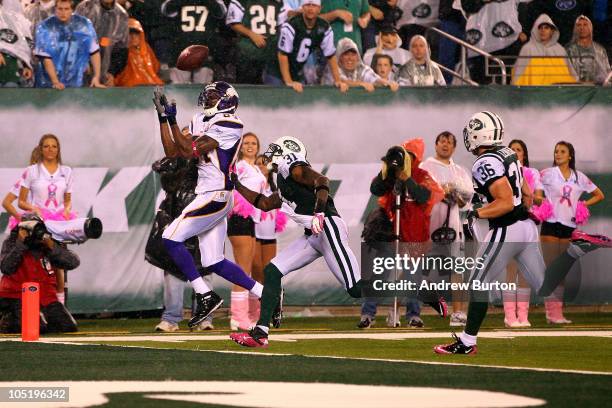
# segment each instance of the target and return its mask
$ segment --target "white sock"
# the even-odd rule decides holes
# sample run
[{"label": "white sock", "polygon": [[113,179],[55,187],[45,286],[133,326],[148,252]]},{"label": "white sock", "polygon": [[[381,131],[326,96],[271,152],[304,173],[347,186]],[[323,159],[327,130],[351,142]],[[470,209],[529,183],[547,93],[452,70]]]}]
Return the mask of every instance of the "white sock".
[{"label": "white sock", "polygon": [[199,294],[203,294],[211,291],[212,290],[203,279],[202,277],[199,277],[192,281],[191,282],[195,292]]},{"label": "white sock", "polygon": [[262,296],[263,289],[263,285],[260,283],[256,281],[255,285],[253,287],[250,291],[250,293],[254,295],[258,298],[260,299]]},{"label": "white sock", "polygon": [[462,332],[459,336],[459,338],[462,342],[465,345],[469,347],[469,346],[473,346],[477,344],[477,336],[473,336],[465,333],[466,332]]},{"label": "white sock", "polygon": [[259,328],[262,330],[267,334],[269,333],[269,327],[264,326],[260,325],[255,326]]},{"label": "white sock", "polygon": [[63,292],[56,292],[56,294],[58,301],[59,302],[64,305],[65,303],[65,293]]}]

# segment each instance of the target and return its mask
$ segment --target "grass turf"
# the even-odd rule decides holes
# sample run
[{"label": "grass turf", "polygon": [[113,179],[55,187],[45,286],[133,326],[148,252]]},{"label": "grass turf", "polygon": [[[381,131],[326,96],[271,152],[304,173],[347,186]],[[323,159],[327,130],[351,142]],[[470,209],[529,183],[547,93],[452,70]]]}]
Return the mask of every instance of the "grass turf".
[{"label": "grass turf", "polygon": [[446,356],[434,354],[432,350],[433,345],[452,341],[448,339],[411,339],[395,341],[389,340],[349,339],[300,340],[294,342],[272,341],[269,349],[247,349],[228,340],[224,341],[189,341],[173,343],[155,342],[103,342],[110,345],[132,346],[199,351],[208,350],[290,354],[295,355],[404,360],[449,363],[460,363],[497,366],[542,368],[589,371],[612,372],[612,339],[606,338],[578,337],[526,337],[510,339],[479,339],[479,353],[472,356]]},{"label": "grass turf", "polygon": [[[0,346],[0,354],[3,358],[3,381],[126,380],[163,380],[270,381],[291,381],[408,386],[444,387],[498,391],[544,399],[550,407],[606,406],[609,396],[610,376],[557,373],[477,367],[430,365],[321,358],[311,358],[303,356],[266,356],[178,350],[166,350],[84,345],[69,345],[36,343],[2,342]],[[150,401],[145,404],[140,394],[114,394],[106,407],[144,406],[184,407],[197,405],[188,403],[170,403],[166,401]],[[45,366],[57,369],[43,369],[40,364],[44,361]],[[461,361],[472,361],[471,357],[463,357]],[[398,344],[403,342],[389,342],[389,345]]]},{"label": "grass turf", "polygon": [[[80,334],[85,334],[93,332],[115,332],[119,334],[130,333],[151,333],[159,322],[155,317],[145,319],[78,319]],[[343,316],[341,317],[305,317],[285,318],[281,329],[274,332],[281,332],[303,330],[325,330],[360,331],[355,327],[359,320],[357,316],[349,317]],[[571,329],[586,328],[590,329],[605,328],[612,329],[612,313],[565,313],[568,318],[574,321],[574,325],[566,326]],[[448,319],[441,319],[435,316],[425,315],[423,319],[426,325],[424,330],[443,331],[449,331]],[[482,326],[483,330],[504,328],[503,314],[497,313],[489,313]],[[533,328],[548,329],[561,327],[547,324],[543,313],[532,313],[529,318]],[[230,328],[228,318],[214,318],[215,329],[226,331]],[[379,316],[373,329],[369,330],[387,330],[385,323],[385,316]],[[186,320],[180,324],[182,331],[187,332]]]}]

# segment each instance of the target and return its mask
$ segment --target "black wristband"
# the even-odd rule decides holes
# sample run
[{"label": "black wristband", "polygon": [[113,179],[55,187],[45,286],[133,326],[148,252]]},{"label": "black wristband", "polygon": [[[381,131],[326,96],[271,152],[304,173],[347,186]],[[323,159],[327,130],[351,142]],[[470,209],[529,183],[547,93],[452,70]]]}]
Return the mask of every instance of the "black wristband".
[{"label": "black wristband", "polygon": [[167,119],[169,124],[172,126],[177,124],[176,117],[174,116],[168,116]]},{"label": "black wristband", "polygon": [[168,119],[166,116],[161,116],[163,115],[158,114],[158,119],[160,124],[167,123]]},{"label": "black wristband", "polygon": [[263,193],[262,195],[261,193],[257,195],[253,203],[253,206],[257,208],[258,208],[259,201],[262,199],[263,195]]},{"label": "black wristband", "polygon": [[325,191],[329,192],[329,187],[326,185],[318,185],[320,186],[316,186],[314,190],[315,190],[315,194],[320,190],[327,190]]}]

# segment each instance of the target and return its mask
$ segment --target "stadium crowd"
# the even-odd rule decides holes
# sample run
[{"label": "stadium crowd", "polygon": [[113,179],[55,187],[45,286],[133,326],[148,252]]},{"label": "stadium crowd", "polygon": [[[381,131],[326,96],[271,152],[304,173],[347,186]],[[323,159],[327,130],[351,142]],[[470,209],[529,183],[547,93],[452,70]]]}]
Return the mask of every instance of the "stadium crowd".
[{"label": "stadium crowd", "polygon": [[[96,87],[199,83],[221,80],[232,83],[286,85],[300,92],[304,85],[334,84],[342,90],[353,85],[371,91],[378,87],[421,86],[460,85],[466,82],[439,66],[460,72],[459,45],[430,29],[437,28],[503,60],[512,85],[547,85],[555,83],[604,83],[610,74],[611,31],[609,2],[600,0],[513,0],[503,1],[481,0],[87,0],[0,0],[0,86],[43,87],[56,88],[88,86]],[[468,78],[481,84],[499,81],[500,70],[493,64],[489,67],[483,56],[469,51],[467,57]],[[195,72],[176,69],[177,56],[185,47],[201,43],[209,47],[209,58]]]}]

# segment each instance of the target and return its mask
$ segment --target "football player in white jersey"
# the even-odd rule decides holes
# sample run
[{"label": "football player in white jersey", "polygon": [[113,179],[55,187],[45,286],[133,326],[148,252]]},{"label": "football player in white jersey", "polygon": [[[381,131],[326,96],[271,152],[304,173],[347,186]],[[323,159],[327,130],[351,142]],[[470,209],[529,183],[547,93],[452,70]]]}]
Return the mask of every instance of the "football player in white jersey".
[{"label": "football player in white jersey", "polygon": [[176,122],[176,104],[167,102],[166,98],[158,89],[154,94],[154,102],[161,122],[165,118],[170,125],[177,152],[181,157],[198,157],[198,181],[195,189],[196,197],[171,224],[167,226],[163,234],[163,241],[172,259],[190,281],[196,293],[196,309],[188,325],[192,327],[196,326],[221,305],[223,301],[208,285],[198,273],[192,257],[184,244],[185,240],[198,235],[202,265],[225,279],[246,289],[260,298],[264,286],[247,276],[240,267],[224,257],[224,246],[227,228],[227,216],[233,205],[233,186],[229,177],[230,169],[234,164],[242,141],[243,123],[235,114],[239,101],[238,92],[226,82],[218,81],[205,86],[198,99],[198,105],[203,107],[203,111],[194,116],[189,127],[190,134],[183,136]]},{"label": "football player in white jersey", "polygon": [[[532,203],[531,190],[523,178],[522,166],[517,156],[510,148],[502,146],[504,129],[503,123],[498,115],[484,110],[474,115],[464,129],[464,142],[467,150],[478,156],[472,168],[472,175],[476,192],[487,199],[487,204],[475,210],[470,211],[469,217],[488,219],[490,229],[476,257],[483,260],[482,266],[473,270],[470,277],[470,284],[476,280],[486,283],[501,280],[509,260],[515,259],[524,278],[531,287],[538,290],[538,296],[549,296],[562,281],[578,258],[589,252],[599,248],[612,248],[612,241],[607,236],[586,234],[580,231],[574,231],[568,249],[560,255],[546,269],[538,241],[538,233],[536,225],[528,216],[528,210],[523,203]],[[477,350],[476,344],[478,331],[485,317],[488,306],[488,291],[478,292],[472,287],[470,293],[470,301],[465,331],[458,336],[454,335],[455,343],[435,346],[433,351],[439,354],[475,354]]]},{"label": "football player in white jersey", "polygon": [[348,244],[348,231],[345,223],[336,210],[333,200],[329,193],[329,179],[313,170],[306,158],[306,149],[303,143],[295,138],[285,136],[272,143],[264,154],[268,164],[277,174],[278,190],[269,196],[249,190],[236,180],[236,189],[240,194],[257,208],[266,211],[279,208],[298,224],[304,227],[304,233],[276,256],[271,261],[264,269],[264,291],[261,301],[261,311],[257,326],[248,332],[232,333],[229,337],[239,344],[248,347],[267,347],[269,326],[271,319],[273,321],[281,296],[281,279],[288,274],[301,268],[322,257],[336,278],[345,288],[351,297],[361,297],[361,272],[356,258]]},{"label": "football player in white jersey", "polygon": [[[509,148],[502,146],[504,129],[502,121],[495,113],[484,111],[474,115],[464,129],[464,142],[467,150],[478,156],[472,168],[472,176],[476,192],[486,197],[488,203],[479,209],[470,211],[470,216],[489,220],[489,231],[476,257],[483,260],[482,267],[473,269],[470,278],[470,285],[477,281],[486,283],[498,281],[502,277],[510,260],[516,259],[521,272],[532,288],[539,289],[544,279],[545,264],[538,243],[539,239],[536,225],[528,216],[528,211],[522,202],[530,200],[531,192],[523,178],[522,167],[515,152]],[[470,292],[470,301],[465,329],[452,344],[434,346],[434,352],[441,354],[473,354],[477,352],[476,342],[478,332],[488,308],[488,291],[477,292],[472,285]]]}]

